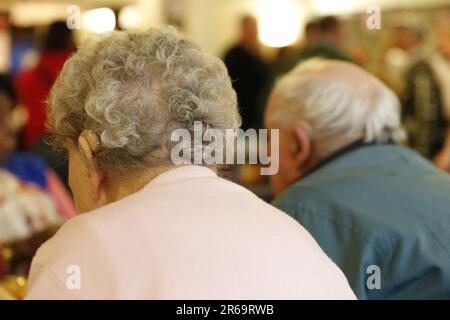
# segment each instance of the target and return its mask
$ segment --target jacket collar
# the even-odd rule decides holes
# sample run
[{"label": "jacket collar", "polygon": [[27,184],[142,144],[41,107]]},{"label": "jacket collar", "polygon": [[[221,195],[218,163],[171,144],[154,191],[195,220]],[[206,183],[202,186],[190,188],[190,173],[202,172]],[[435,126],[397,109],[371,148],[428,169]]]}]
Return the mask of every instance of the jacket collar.
[{"label": "jacket collar", "polygon": [[[302,179],[308,176],[317,171],[323,167],[344,155],[348,154],[363,147],[376,145],[378,143],[372,142],[368,143],[363,141],[364,140],[358,140],[342,148],[321,161],[313,168],[304,174],[301,178]],[[393,144],[392,140],[381,144]]]}]

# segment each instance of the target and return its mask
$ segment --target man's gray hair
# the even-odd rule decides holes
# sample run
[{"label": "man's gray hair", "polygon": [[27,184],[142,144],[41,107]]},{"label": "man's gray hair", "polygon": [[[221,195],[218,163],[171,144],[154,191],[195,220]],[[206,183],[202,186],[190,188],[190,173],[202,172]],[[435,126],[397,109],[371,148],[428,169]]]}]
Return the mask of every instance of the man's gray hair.
[{"label": "man's gray hair", "polygon": [[346,62],[313,58],[300,64],[293,70],[278,81],[271,95],[269,105],[275,105],[269,113],[272,121],[287,125],[302,122],[309,130],[309,135],[312,140],[317,140],[341,134],[348,136],[349,138],[361,136],[367,142],[402,141],[406,136],[401,126],[400,111],[400,103],[395,94],[379,80],[356,65]]},{"label": "man's gray hair", "polygon": [[86,129],[92,130],[100,139],[100,149],[96,155],[96,160],[101,167],[120,173],[127,173],[136,169],[170,162],[171,132],[178,128],[193,130],[194,121],[201,121],[209,128],[223,129],[240,127],[241,118],[238,112],[236,94],[232,87],[226,68],[220,59],[206,54],[192,41],[186,38],[172,28],[162,29],[153,28],[144,32],[113,32],[86,43],[66,62],[60,75],[52,89],[48,103],[50,111],[48,125],[55,138],[55,144],[59,145],[69,140],[76,142],[81,132]]}]

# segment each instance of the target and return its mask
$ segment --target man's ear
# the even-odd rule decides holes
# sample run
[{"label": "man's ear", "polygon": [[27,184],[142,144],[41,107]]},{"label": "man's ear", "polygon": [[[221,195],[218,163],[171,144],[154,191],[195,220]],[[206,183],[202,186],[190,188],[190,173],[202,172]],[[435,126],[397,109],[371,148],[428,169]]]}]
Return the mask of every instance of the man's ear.
[{"label": "man's ear", "polygon": [[306,163],[309,159],[311,154],[311,143],[309,137],[305,128],[301,125],[297,125],[292,128],[293,141],[295,148],[294,152],[294,156],[298,164],[298,165],[302,165]]},{"label": "man's ear", "polygon": [[94,199],[99,200],[103,195],[104,191],[102,187],[103,182],[105,177],[105,173],[99,169],[95,162],[94,155],[98,148],[100,144],[99,140],[96,134],[89,130],[84,130],[80,135],[78,139],[78,147],[84,159],[85,160],[92,189],[94,192]]}]

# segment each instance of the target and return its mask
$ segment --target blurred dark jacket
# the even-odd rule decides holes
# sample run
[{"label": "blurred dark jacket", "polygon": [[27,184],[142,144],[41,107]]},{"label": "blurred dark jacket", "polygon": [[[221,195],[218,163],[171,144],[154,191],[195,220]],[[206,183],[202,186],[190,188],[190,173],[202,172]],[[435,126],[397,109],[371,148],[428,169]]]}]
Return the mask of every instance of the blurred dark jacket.
[{"label": "blurred dark jacket", "polygon": [[429,159],[433,158],[442,148],[445,142],[449,122],[445,115],[445,110],[441,96],[442,92],[437,78],[429,62],[425,60],[413,66],[406,76],[406,86],[404,95],[402,112],[403,122],[408,133],[409,142],[410,146]]},{"label": "blurred dark jacket", "polygon": [[228,69],[229,74],[233,82],[233,86],[237,93],[239,107],[242,118],[242,126],[244,129],[261,127],[263,109],[260,98],[262,89],[268,78],[268,68],[261,58],[246,49],[242,46],[238,45],[230,49],[224,57],[224,61]]}]

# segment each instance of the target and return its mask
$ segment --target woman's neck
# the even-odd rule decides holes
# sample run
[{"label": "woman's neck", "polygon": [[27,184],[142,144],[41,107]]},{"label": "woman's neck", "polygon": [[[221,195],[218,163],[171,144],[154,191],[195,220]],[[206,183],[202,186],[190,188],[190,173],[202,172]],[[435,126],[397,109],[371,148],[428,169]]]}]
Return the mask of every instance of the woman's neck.
[{"label": "woman's neck", "polygon": [[108,202],[114,202],[122,199],[130,195],[139,191],[148,184],[148,183],[159,175],[173,168],[173,166],[160,166],[162,167],[153,168],[145,172],[140,172],[130,177],[124,176],[116,176],[110,175],[107,177],[106,186]]}]

